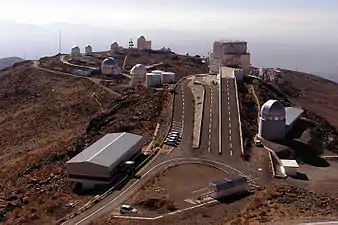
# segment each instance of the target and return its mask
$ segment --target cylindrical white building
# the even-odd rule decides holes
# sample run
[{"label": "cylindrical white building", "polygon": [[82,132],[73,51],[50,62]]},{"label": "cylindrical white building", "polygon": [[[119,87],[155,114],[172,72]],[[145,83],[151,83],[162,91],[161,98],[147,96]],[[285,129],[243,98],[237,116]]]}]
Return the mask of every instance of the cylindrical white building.
[{"label": "cylindrical white building", "polygon": [[102,74],[106,75],[119,76],[121,75],[121,70],[117,63],[115,59],[111,57],[104,59],[101,65],[101,70]]},{"label": "cylindrical white building", "polygon": [[71,50],[71,59],[76,61],[81,59],[82,55],[81,56],[81,51],[79,47],[80,46],[75,45],[77,46],[73,46]]},{"label": "cylindrical white building", "polygon": [[161,74],[161,84],[170,84],[175,82],[175,73],[171,72],[164,72],[162,73]]},{"label": "cylindrical white building", "polygon": [[286,115],[285,108],[282,103],[276,100],[269,100],[262,106],[261,110],[261,114],[259,120],[259,136],[262,138],[269,140],[282,140],[285,138],[286,130]]},{"label": "cylindrical white building", "polygon": [[160,74],[148,73],[147,72],[146,78],[147,86],[149,87],[153,87],[160,86],[161,84],[161,76]]},{"label": "cylindrical white building", "polygon": [[130,72],[131,80],[131,85],[134,86],[143,83],[145,83],[146,79],[147,71],[144,65],[140,64],[137,64],[132,68]]},{"label": "cylindrical white building", "polygon": [[92,55],[92,46],[90,45],[86,45],[85,48],[85,54],[88,55]]}]

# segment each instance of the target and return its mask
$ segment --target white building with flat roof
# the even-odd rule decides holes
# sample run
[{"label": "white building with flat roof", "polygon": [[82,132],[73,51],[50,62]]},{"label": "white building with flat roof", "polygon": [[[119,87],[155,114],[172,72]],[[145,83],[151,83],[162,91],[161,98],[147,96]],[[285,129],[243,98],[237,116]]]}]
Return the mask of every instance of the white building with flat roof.
[{"label": "white building with flat roof", "polygon": [[298,164],[296,160],[290,160],[282,159],[280,160],[282,164],[282,166],[283,166],[285,170],[285,174],[288,176],[297,176],[298,172],[299,165]]},{"label": "white building with flat roof", "polygon": [[112,133],[106,135],[90,146],[68,161],[66,165],[68,180],[82,184],[84,189],[94,188],[95,185],[105,184],[109,184],[118,171],[119,164],[129,160],[135,155],[139,153],[142,147],[142,136],[124,132],[125,133]]}]

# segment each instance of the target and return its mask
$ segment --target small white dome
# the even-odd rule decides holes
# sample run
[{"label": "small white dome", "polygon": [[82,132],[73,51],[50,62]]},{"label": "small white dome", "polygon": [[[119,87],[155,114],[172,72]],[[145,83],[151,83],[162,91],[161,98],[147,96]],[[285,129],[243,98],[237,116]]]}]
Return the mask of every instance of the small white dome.
[{"label": "small white dome", "polygon": [[284,119],[285,117],[285,109],[284,105],[280,102],[276,100],[269,100],[262,106],[261,111],[261,116],[264,117],[280,117],[278,118]]},{"label": "small white dome", "polygon": [[86,45],[85,48],[85,52],[88,53],[92,53],[92,46],[90,45]]},{"label": "small white dome", "polygon": [[108,57],[110,58],[106,58],[105,61],[104,59],[101,65],[101,67],[110,68],[117,68],[118,66],[117,62],[116,62],[115,58],[111,57]]},{"label": "small white dome", "polygon": [[111,44],[111,48],[118,48],[118,46],[119,46],[117,42],[115,42]]},{"label": "small white dome", "polygon": [[74,54],[80,54],[81,52],[80,48],[78,47],[80,46],[75,45],[77,46],[73,46],[71,50],[71,53]]},{"label": "small white dome", "polygon": [[137,64],[131,69],[130,74],[133,75],[142,75],[146,76],[147,72],[147,71],[144,65],[140,64]]}]

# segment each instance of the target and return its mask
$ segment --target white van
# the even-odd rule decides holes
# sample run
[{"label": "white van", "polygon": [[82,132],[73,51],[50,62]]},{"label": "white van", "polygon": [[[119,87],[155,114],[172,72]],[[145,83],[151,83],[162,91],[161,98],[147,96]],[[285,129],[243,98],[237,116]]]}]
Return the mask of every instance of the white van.
[{"label": "white van", "polygon": [[137,209],[136,209],[133,207],[129,205],[122,205],[120,208],[120,212],[121,214],[126,213],[137,213]]}]

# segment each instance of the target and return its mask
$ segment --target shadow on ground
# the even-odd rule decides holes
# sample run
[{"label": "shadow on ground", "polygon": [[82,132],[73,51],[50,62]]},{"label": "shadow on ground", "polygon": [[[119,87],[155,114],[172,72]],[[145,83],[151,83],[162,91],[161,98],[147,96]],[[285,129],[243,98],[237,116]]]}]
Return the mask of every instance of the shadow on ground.
[{"label": "shadow on ground", "polygon": [[307,175],[303,173],[299,173],[298,171],[297,175],[293,176],[288,176],[294,179],[308,181],[309,179]]},{"label": "shadow on ground", "polygon": [[218,199],[220,203],[222,203],[229,204],[242,199],[250,196],[255,193],[247,191],[246,191],[244,192],[235,194],[225,197]]}]

